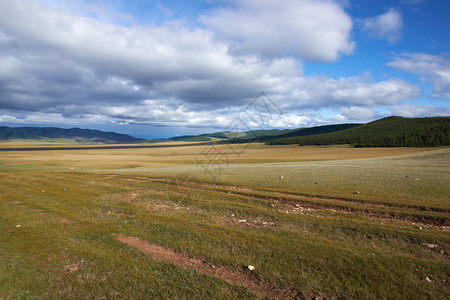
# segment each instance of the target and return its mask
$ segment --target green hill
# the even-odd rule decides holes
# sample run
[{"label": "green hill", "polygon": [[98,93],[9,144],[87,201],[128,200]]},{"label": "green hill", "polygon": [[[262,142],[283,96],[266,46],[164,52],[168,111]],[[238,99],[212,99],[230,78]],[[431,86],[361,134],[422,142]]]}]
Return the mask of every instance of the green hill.
[{"label": "green hill", "polygon": [[312,145],[350,144],[356,147],[426,147],[450,145],[450,117],[407,118],[399,117],[388,117],[373,122],[347,129],[334,132],[302,136],[282,138],[266,142],[266,144],[277,145],[289,144]]},{"label": "green hill", "polygon": [[269,134],[260,134],[256,136],[252,136],[241,138],[234,139],[232,142],[238,143],[253,142],[264,142],[269,143],[272,141],[280,139],[291,138],[313,135],[334,132],[339,131],[359,126],[363,124],[339,124],[337,125],[326,125],[307,128],[302,128],[290,130],[280,130],[276,132],[272,132]]},{"label": "green hill", "polygon": [[272,129],[270,130],[257,130],[244,132],[240,132],[228,131],[211,133],[194,136],[190,135],[175,137],[170,138],[170,140],[179,141],[205,141],[220,140],[224,140],[233,141],[242,139],[242,142],[247,142],[251,140],[252,141],[255,136],[266,136],[264,135],[270,136],[282,133],[289,131],[290,130],[284,130]]},{"label": "green hill", "polygon": [[257,130],[242,132],[234,132],[230,131],[210,133],[194,136],[190,135],[170,138],[171,140],[178,141],[204,141],[223,140],[229,143],[265,142],[283,138],[306,136],[310,135],[326,133],[338,131],[362,125],[363,124],[340,124],[336,125],[327,125],[308,128],[288,129],[278,130],[280,129],[261,130]]}]

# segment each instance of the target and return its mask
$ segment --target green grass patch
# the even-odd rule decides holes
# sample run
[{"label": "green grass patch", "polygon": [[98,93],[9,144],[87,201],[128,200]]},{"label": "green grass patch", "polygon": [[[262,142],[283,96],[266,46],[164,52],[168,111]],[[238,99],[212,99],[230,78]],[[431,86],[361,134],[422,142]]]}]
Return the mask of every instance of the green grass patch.
[{"label": "green grass patch", "polygon": [[12,167],[10,160],[3,158],[0,167],[0,292],[0,298],[100,298],[255,299],[259,296],[248,288],[163,261],[115,239],[113,234],[118,233],[137,237],[184,254],[199,258],[218,267],[225,266],[239,272],[245,272],[244,266],[255,265],[255,270],[249,274],[254,279],[282,290],[295,291],[307,298],[323,295],[348,299],[445,299],[448,295],[450,237],[446,226],[449,218],[449,148],[415,154],[386,158],[264,164],[232,164],[219,176],[213,179],[195,164],[150,167],[110,170],[99,167],[100,162],[82,170],[69,170],[70,164],[58,166],[30,166],[19,157],[14,158],[23,162],[23,168]]}]

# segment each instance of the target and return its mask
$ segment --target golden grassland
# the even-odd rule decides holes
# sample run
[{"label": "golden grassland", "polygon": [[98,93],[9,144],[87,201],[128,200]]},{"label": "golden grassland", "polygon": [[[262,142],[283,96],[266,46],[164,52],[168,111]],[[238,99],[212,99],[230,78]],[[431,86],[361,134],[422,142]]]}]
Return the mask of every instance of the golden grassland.
[{"label": "golden grassland", "polygon": [[[444,299],[448,297],[450,230],[450,148],[377,148],[270,146],[253,144],[249,145],[216,145],[212,148],[204,145],[159,148],[25,151],[0,151],[0,298],[155,299],[243,299],[269,298],[290,299]],[[252,265],[256,268],[251,272],[247,265]]]},{"label": "golden grassland", "polygon": [[0,140],[0,148],[25,148],[48,147],[64,147],[71,148],[76,147],[82,148],[88,146],[92,147],[101,148],[115,146],[146,146],[158,144],[159,145],[176,145],[191,144],[193,145],[202,142],[189,142],[164,140],[156,141],[146,141],[139,143],[116,144],[94,143],[88,140],[84,142],[77,141],[76,139],[70,139],[57,138],[53,139],[26,139],[4,140]]},{"label": "golden grassland", "polygon": [[[82,168],[106,168],[117,169],[137,167],[167,166],[185,164],[192,164],[198,161],[209,160],[208,151],[214,152],[211,156],[216,152],[221,155],[220,162],[237,163],[259,163],[313,161],[358,159],[402,155],[430,151],[430,148],[355,148],[348,146],[317,146],[299,147],[294,145],[282,146],[269,146],[262,144],[216,144],[209,150],[207,145],[198,145],[194,142],[191,146],[183,146],[166,148],[162,147],[129,149],[101,149],[104,145],[97,146],[100,149],[88,150],[69,150],[65,151],[55,150],[31,151],[5,151],[0,154],[5,160],[14,161],[13,164],[18,165],[22,162],[27,165],[41,166],[66,166]],[[185,145],[187,142],[167,142],[156,145]],[[24,144],[10,143],[7,147],[18,147]]]}]

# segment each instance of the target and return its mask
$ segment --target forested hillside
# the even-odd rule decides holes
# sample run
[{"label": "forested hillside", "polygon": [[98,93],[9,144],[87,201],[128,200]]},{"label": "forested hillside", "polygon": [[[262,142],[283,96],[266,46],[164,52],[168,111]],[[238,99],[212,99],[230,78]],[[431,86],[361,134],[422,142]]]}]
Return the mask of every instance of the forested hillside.
[{"label": "forested hillside", "polygon": [[260,134],[241,138],[237,138],[231,141],[235,143],[258,142],[265,142],[270,141],[287,138],[307,136],[333,132],[339,131],[355,127],[362,125],[363,124],[339,124],[335,125],[326,125],[307,128],[302,128],[290,130],[286,130],[278,132],[272,132],[269,134]]},{"label": "forested hillside", "polygon": [[282,138],[266,142],[266,144],[277,145],[291,144],[308,145],[350,144],[356,147],[428,147],[450,145],[450,117],[405,118],[401,117],[389,117],[359,126],[344,130],[328,133],[297,137]]}]

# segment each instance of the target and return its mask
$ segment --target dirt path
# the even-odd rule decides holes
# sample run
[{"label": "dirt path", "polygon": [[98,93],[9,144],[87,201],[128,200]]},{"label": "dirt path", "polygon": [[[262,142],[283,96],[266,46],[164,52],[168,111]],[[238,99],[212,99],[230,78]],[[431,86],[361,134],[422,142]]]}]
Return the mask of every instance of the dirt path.
[{"label": "dirt path", "polygon": [[116,240],[129,245],[151,255],[160,260],[185,268],[195,270],[203,274],[214,276],[235,285],[245,287],[252,290],[262,298],[277,299],[306,299],[301,293],[291,289],[282,289],[257,279],[248,268],[244,268],[240,271],[231,268],[227,266],[215,266],[207,262],[203,259],[198,258],[182,253],[176,252],[172,249],[151,243],[138,237],[128,236],[121,234],[114,234]]}]

